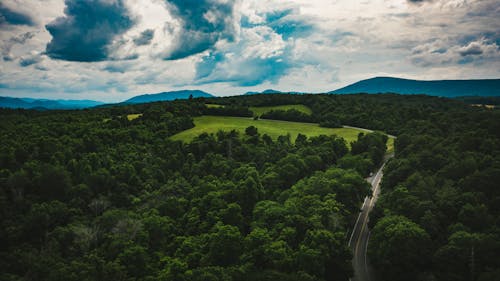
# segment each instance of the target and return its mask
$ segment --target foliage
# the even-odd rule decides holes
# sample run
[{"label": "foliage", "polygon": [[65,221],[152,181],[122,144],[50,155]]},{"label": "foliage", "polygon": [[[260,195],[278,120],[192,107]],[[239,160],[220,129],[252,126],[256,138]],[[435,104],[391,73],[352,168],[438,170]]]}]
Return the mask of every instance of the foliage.
[{"label": "foliage", "polygon": [[[54,111],[0,110],[0,260],[0,280],[346,280],[352,276],[351,255],[347,245],[348,233],[356,219],[360,204],[370,190],[363,177],[377,167],[385,153],[387,137],[380,133],[360,134],[358,130],[338,131],[310,124],[218,116],[200,116],[207,111],[207,102],[232,108],[220,114],[247,114],[251,106],[308,105],[317,123],[337,119],[343,124],[390,132],[398,135],[395,145],[395,158],[387,163],[382,184],[382,194],[370,219],[373,234],[369,244],[371,259],[383,280],[493,280],[500,271],[498,256],[500,249],[500,195],[497,186],[500,179],[500,116],[497,110],[472,107],[457,101],[421,96],[377,95],[291,95],[281,94],[151,103],[100,108],[78,111]],[[206,121],[204,130],[185,138],[190,142],[173,141],[171,137],[199,125]],[[126,116],[139,113],[141,117],[130,121]],[[226,125],[223,132],[214,127]]]},{"label": "foliage", "polygon": [[311,123],[315,121],[315,120],[312,116],[295,109],[291,109],[287,110],[272,110],[262,114],[260,117],[264,119],[268,119],[281,120],[296,122],[307,122]]},{"label": "foliage", "polygon": [[266,106],[254,106],[250,107],[250,109],[254,114],[254,116],[260,116],[270,111],[280,110],[285,111],[293,109],[298,111],[307,115],[311,115],[312,111],[309,107],[302,104],[285,104],[287,105]]},{"label": "foliage", "polygon": [[[205,111],[204,103],[195,99],[187,101],[134,105],[78,111],[42,112],[15,110],[2,110],[0,162],[0,257],[0,280],[254,280],[328,280],[347,279],[352,273],[349,250],[346,244],[347,232],[356,215],[361,199],[370,192],[366,181],[355,171],[336,168],[335,164],[349,153],[347,141],[334,135],[308,136],[299,133],[293,140],[287,135],[268,137],[259,122],[268,122],[276,127],[277,121],[248,121],[258,125],[243,127],[242,132],[231,130],[200,134],[187,143],[169,140],[170,136],[194,126],[192,120]],[[130,120],[125,117],[142,111],[142,117]]]},{"label": "foliage", "polygon": [[[375,226],[370,244],[371,256],[384,280],[491,280],[500,267],[498,256],[500,249],[500,211],[498,203],[500,199],[498,184],[500,177],[500,113],[494,110],[458,107],[452,110],[432,113],[421,120],[414,120],[403,124],[395,144],[396,158],[390,161],[387,165],[382,183],[382,193],[370,222]],[[389,231],[401,224],[402,218],[408,226],[405,235],[410,235],[409,228],[428,242],[417,245],[393,241],[394,234]],[[390,250],[398,254],[398,260],[391,258],[397,256],[381,250]],[[420,274],[402,274],[402,268],[409,272],[420,272]]]}]

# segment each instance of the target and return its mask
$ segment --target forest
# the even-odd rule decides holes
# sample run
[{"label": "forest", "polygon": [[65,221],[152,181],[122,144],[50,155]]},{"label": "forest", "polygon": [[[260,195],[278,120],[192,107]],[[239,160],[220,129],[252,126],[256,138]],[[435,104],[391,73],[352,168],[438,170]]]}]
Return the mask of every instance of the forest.
[{"label": "forest", "polygon": [[[371,193],[365,177],[378,168],[386,152],[387,133],[396,135],[395,157],[387,163],[382,182],[382,194],[370,219],[371,235],[368,253],[380,280],[498,280],[500,273],[500,190],[500,110],[467,105],[462,101],[418,95],[294,95],[280,94],[217,98],[205,98],[68,111],[0,110],[0,280],[348,280],[353,274],[348,239],[363,199]],[[293,141],[288,134],[274,139],[250,125],[243,133],[222,130],[214,134],[201,134],[189,142],[173,141],[169,137],[194,126],[193,117],[207,115],[252,117],[250,107],[301,104],[312,109],[310,116],[294,110],[276,111],[260,117],[280,120],[316,122],[326,127],[347,125],[373,129],[375,133],[360,133],[356,141],[349,143],[335,135],[309,137],[300,133]],[[126,117],[130,114],[143,114],[132,121]]]}]

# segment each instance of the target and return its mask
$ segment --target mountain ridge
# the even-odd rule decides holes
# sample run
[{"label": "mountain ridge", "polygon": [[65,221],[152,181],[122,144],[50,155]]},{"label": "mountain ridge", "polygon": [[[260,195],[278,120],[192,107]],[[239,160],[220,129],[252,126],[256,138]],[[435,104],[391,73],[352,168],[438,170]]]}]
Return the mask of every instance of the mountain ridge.
[{"label": "mountain ridge", "polygon": [[146,94],[135,96],[121,103],[131,103],[133,104],[138,103],[142,103],[162,101],[169,101],[177,99],[187,99],[192,95],[193,98],[204,97],[208,98],[211,97],[216,97],[209,93],[199,90],[181,90],[177,91],[172,91],[149,94]]},{"label": "mountain ridge", "polygon": [[19,109],[17,108],[24,109],[49,110],[66,109],[80,109],[92,107],[104,104],[103,102],[90,100],[73,100],[59,99],[53,100],[49,99],[21,98],[0,96],[0,107],[6,108]]},{"label": "mountain ridge", "polygon": [[336,90],[328,92],[330,94],[342,94],[365,93],[373,94],[382,93],[415,94],[425,94],[433,96],[449,97],[472,96],[500,96],[500,79],[478,79],[456,80],[415,80],[392,77],[376,77],[368,79],[362,80]]},{"label": "mountain ridge", "polygon": [[[326,93],[329,94],[347,94],[366,93],[370,94],[387,93],[394,93],[406,95],[411,94],[423,94],[450,98],[465,97],[500,97],[500,79],[479,79],[457,80],[416,80],[392,77],[374,77],[368,79],[362,80],[338,89]],[[9,108],[17,108],[43,110],[72,109],[78,109],[89,108],[97,106],[107,106],[123,104],[132,104],[165,101],[169,101],[177,99],[188,99],[191,95],[195,98],[200,97],[204,97],[209,98],[218,96],[199,90],[179,90],[156,93],[138,95],[121,102],[111,103],[107,103],[91,100],[46,99],[28,98],[21,98],[0,96],[0,107]],[[304,92],[284,92],[272,89],[267,89],[261,92],[247,92],[242,95],[273,94],[307,94]]]}]

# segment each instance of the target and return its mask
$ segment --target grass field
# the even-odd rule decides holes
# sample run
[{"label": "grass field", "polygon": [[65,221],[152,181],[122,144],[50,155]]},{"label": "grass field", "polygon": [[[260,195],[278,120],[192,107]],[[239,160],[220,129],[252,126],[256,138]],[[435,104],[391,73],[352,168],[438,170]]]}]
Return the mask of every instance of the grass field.
[{"label": "grass field", "polygon": [[390,153],[394,152],[394,140],[396,140],[392,137],[389,137],[388,141],[387,142],[387,152]]},{"label": "grass field", "polygon": [[194,117],[195,127],[179,133],[171,137],[171,139],[188,142],[202,133],[215,133],[219,130],[229,131],[233,129],[243,133],[246,128],[252,125],[258,128],[259,134],[267,134],[274,139],[281,135],[286,135],[288,132],[291,136],[291,140],[294,142],[299,132],[307,136],[330,135],[335,134],[345,139],[349,143],[357,139],[357,134],[363,132],[357,129],[343,128],[325,128],[321,127],[317,124],[270,120],[253,120],[252,118],[234,117],[208,116]]},{"label": "grass field", "polygon": [[260,116],[263,114],[272,110],[287,110],[294,109],[304,113],[310,115],[312,114],[312,110],[308,107],[304,105],[299,104],[297,105],[284,105],[276,106],[256,107],[252,107],[248,108],[254,113],[254,116]]},{"label": "grass field", "polygon": [[206,108],[217,108],[224,107],[223,105],[215,104],[204,104],[208,107]]},{"label": "grass field", "polygon": [[142,114],[129,114],[128,116],[127,114],[127,118],[130,122],[131,121],[138,118],[142,116]]}]

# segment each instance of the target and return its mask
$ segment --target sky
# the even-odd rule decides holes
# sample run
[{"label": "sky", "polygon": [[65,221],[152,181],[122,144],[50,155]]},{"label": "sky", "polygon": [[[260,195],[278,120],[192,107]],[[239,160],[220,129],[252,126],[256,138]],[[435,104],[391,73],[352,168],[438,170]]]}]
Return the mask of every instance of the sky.
[{"label": "sky", "polygon": [[390,76],[423,80],[500,78],[500,0],[494,0],[203,0],[0,0],[0,96],[70,99],[90,99],[108,102],[122,101],[139,94],[186,89],[198,89],[221,96],[273,89],[284,91],[327,92],[363,79],[379,76]]}]

